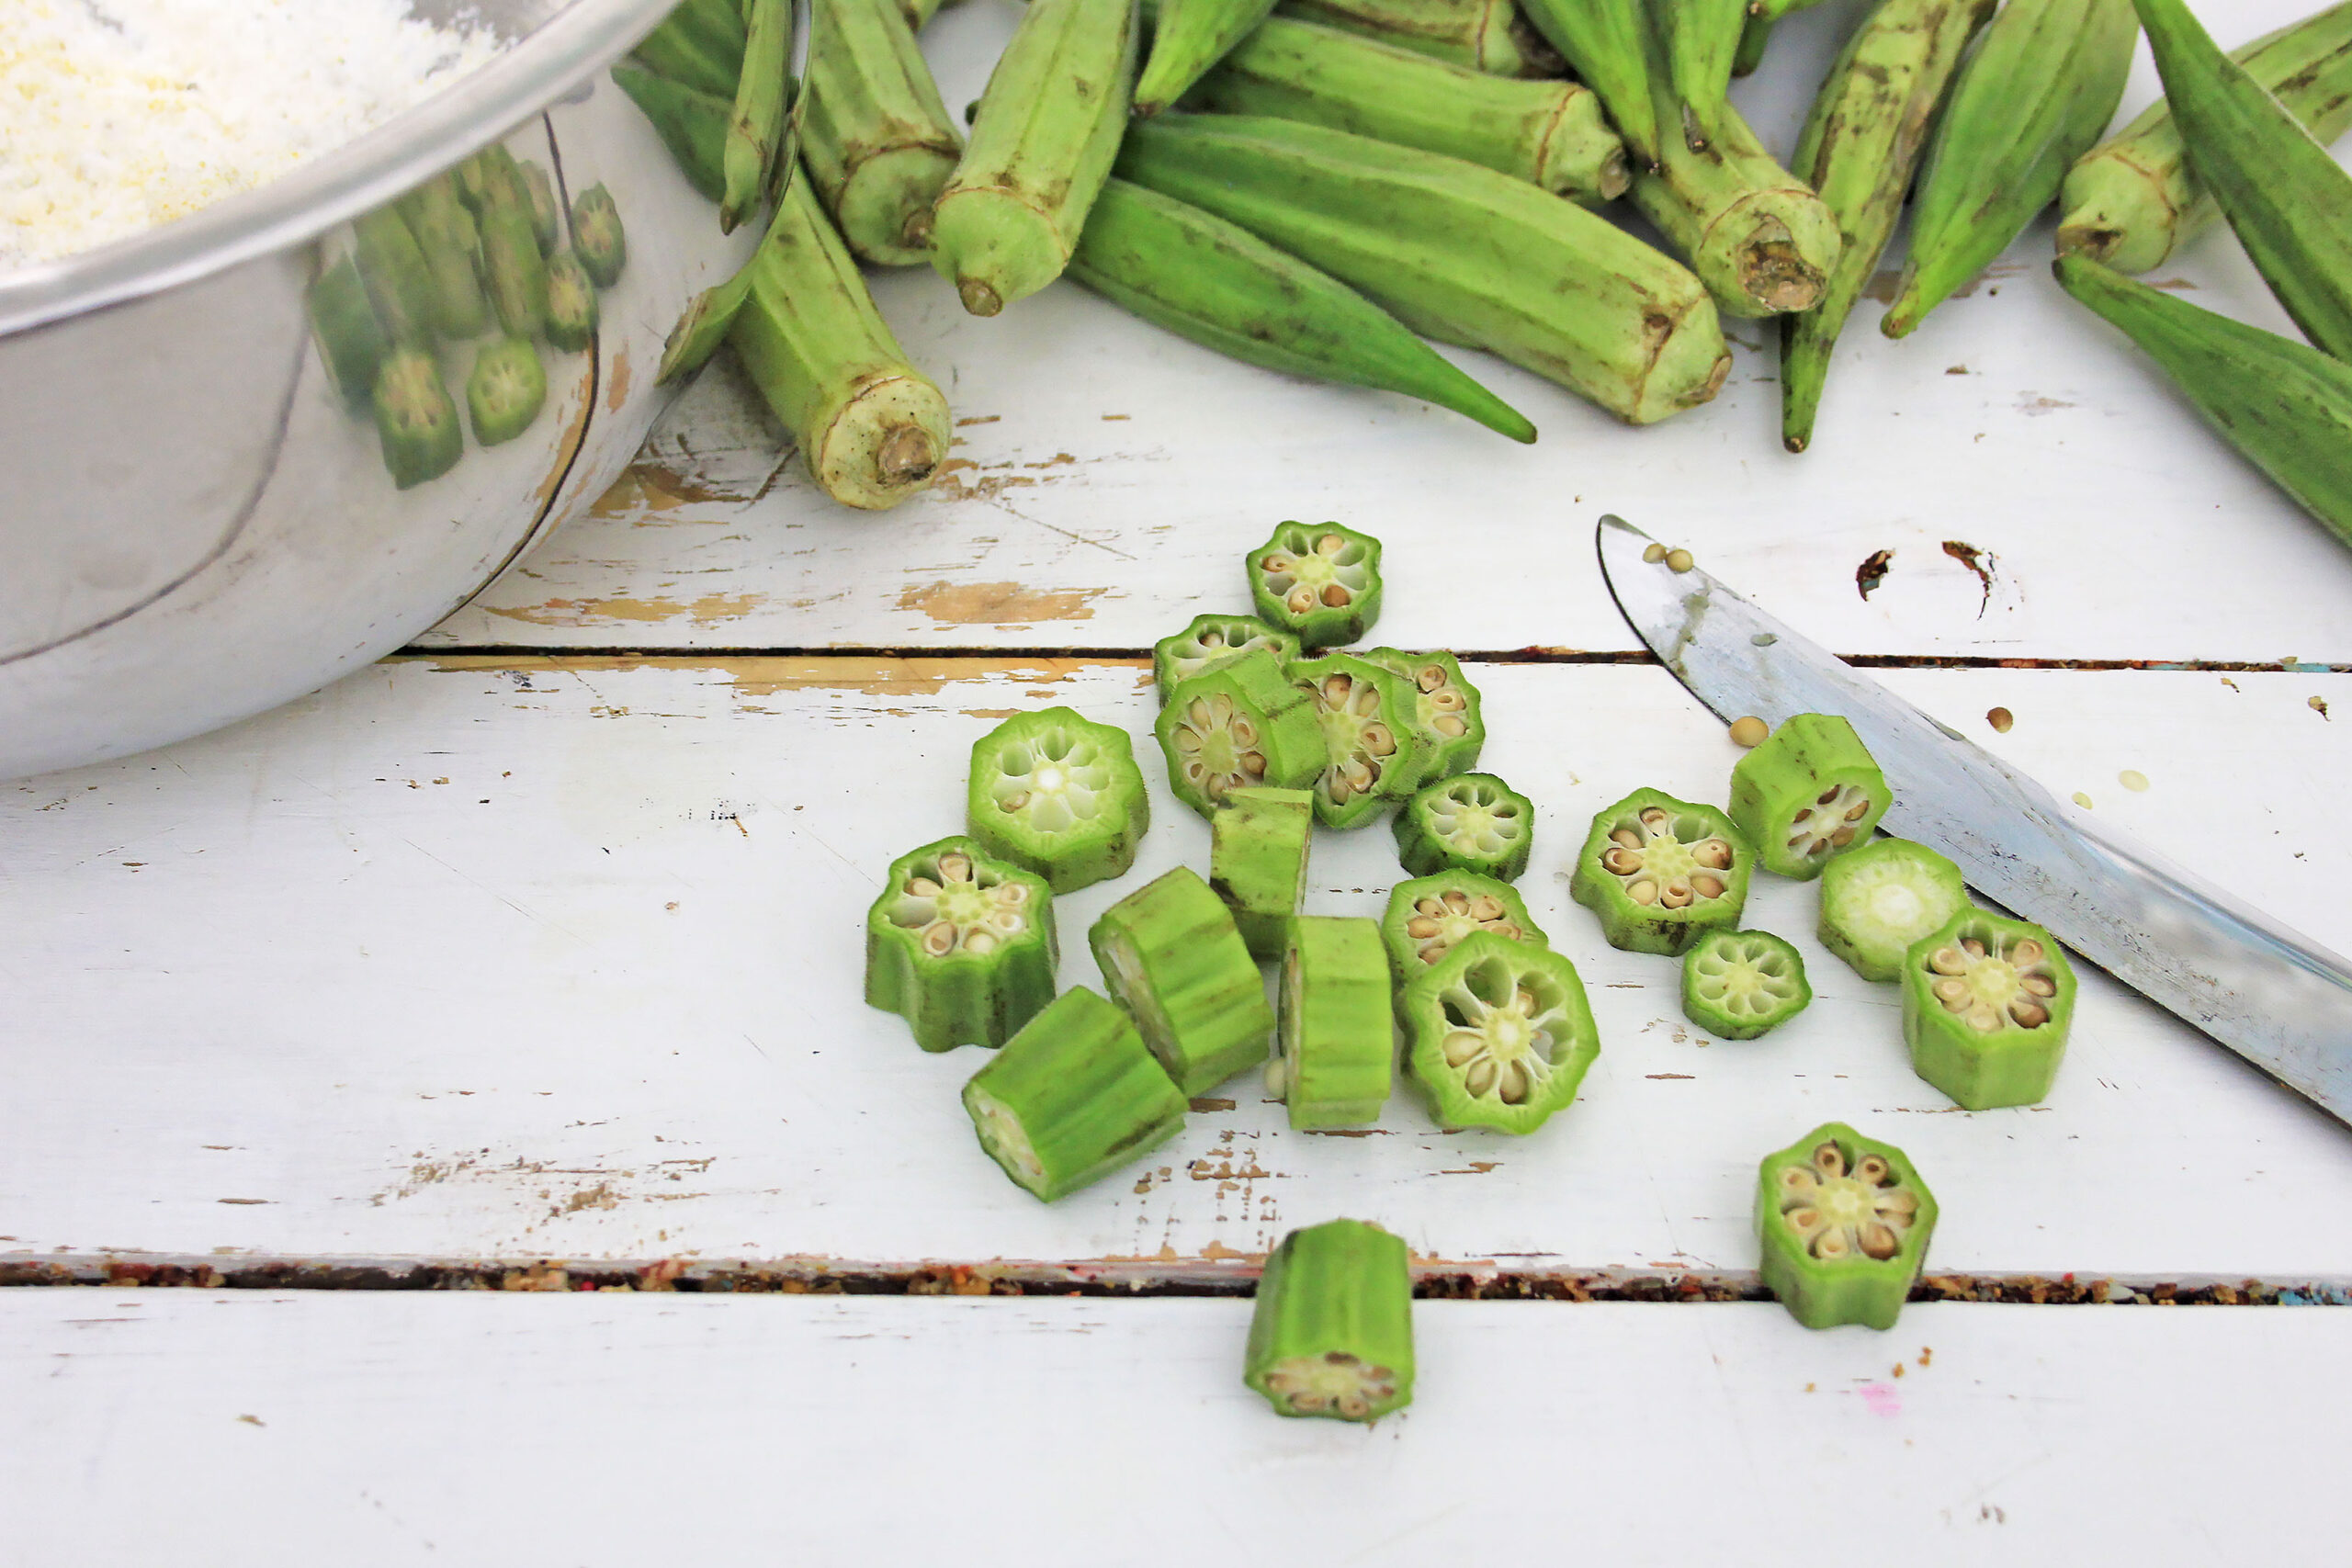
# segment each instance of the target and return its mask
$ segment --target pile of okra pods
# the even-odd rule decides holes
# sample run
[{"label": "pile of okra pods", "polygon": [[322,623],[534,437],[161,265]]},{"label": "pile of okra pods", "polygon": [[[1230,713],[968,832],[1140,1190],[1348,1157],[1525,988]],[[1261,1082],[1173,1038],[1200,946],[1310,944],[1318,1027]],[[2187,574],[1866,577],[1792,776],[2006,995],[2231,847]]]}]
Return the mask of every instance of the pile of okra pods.
[{"label": "pile of okra pods", "polygon": [[[1126,733],[1059,706],[1009,718],[973,748],[966,832],[900,857],[867,919],[866,999],[905,1017],[922,1048],[1002,1047],[962,1091],[981,1145],[1014,1182],[1050,1201],[1138,1158],[1179,1131],[1192,1098],[1260,1065],[1298,1130],[1373,1123],[1390,1094],[1400,1025],[1405,1075],[1440,1125],[1529,1135],[1572,1101],[1600,1045],[1577,969],[1551,948],[1511,884],[1529,865],[1533,807],[1498,776],[1475,771],[1485,736],[1478,693],[1447,652],[1335,651],[1366,636],[1381,606],[1379,543],[1340,525],[1285,522],[1247,561],[1256,615],[1204,615],[1155,647],[1159,739],[1172,792],[1211,823],[1209,877],[1180,866],[1116,902],[1088,932],[1108,997],[1081,987],[1057,995],[1053,897],[1125,874],[1148,821],[1145,784]],[[2031,1103],[2046,1095],[2064,1051],[2075,980],[2047,931],[1973,908],[1958,867],[1923,845],[1872,836],[1891,793],[1845,719],[1804,713],[1772,729],[1743,718],[1725,810],[1641,788],[1598,814],[1574,863],[1570,889],[1614,948],[1682,958],[1681,1006],[1692,1023],[1722,1039],[1752,1040],[1800,1012],[1812,998],[1799,953],[1782,938],[1739,925],[1756,871],[1821,882],[1819,940],[1868,980],[1900,984],[1905,1039],[1917,1073],[1968,1110]],[[1764,1282],[1804,1325],[1891,1326],[1920,1269],[1937,1204],[1901,1151],[1830,1122],[1761,1161],[1755,1212]],[[1245,1376],[1282,1413],[1372,1420],[1410,1399],[1409,1276],[1403,1241],[1375,1226],[1345,1220],[1291,1233],[1270,1259],[1259,1291]],[[1361,828],[1392,813],[1403,880],[1380,920],[1301,913],[1312,829]],[[1278,965],[1277,1009],[1268,1008],[1260,962]]]}]

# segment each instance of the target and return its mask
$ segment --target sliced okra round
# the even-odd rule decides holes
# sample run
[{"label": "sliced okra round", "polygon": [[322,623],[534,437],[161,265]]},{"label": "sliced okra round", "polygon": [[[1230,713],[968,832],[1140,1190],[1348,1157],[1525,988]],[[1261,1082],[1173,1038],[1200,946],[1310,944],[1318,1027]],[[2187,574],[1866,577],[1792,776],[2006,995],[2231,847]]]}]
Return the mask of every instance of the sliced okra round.
[{"label": "sliced okra round", "polygon": [[458,409],[448,392],[434,355],[424,349],[401,347],[386,355],[379,369],[370,396],[384,464],[398,489],[404,490],[439,477],[456,465],[463,454],[463,439]]},{"label": "sliced okra round", "polygon": [[1315,1416],[1369,1422],[1410,1403],[1415,1367],[1410,1322],[1411,1284],[1408,1254],[1402,1239],[1369,1223],[1340,1219],[1290,1232],[1269,1257],[1257,1289],[1245,1359],[1244,1381],[1284,1416]]},{"label": "sliced okra round", "polygon": [[1249,559],[1249,573],[1252,601],[1261,621],[1296,637],[1303,649],[1311,651],[1359,640],[1377,618],[1382,593],[1379,541],[1334,523],[1312,524],[1286,520]]},{"label": "sliced okra round", "polygon": [[1414,654],[1389,648],[1376,648],[1361,656],[1368,661],[1402,676],[1415,692],[1412,725],[1423,741],[1420,778],[1425,783],[1475,770],[1486,737],[1479,691],[1464,675],[1454,656],[1442,650]]},{"label": "sliced okra round", "polygon": [[1250,616],[1206,614],[1196,616],[1184,630],[1161,639],[1154,645],[1155,676],[1163,703],[1171,696],[1177,684],[1253,649],[1264,649],[1283,664],[1300,657],[1298,638]]},{"label": "sliced okra round", "polygon": [[1312,824],[1312,795],[1305,790],[1249,787],[1230,791],[1212,818],[1211,886],[1230,909],[1246,946],[1255,959],[1275,959],[1283,953],[1288,923],[1302,908]]},{"label": "sliced okra round", "polygon": [[1578,974],[1566,957],[1531,944],[1481,932],[1465,938],[1443,960],[1408,985],[1402,1001],[1409,1074],[1442,1127],[1481,1126],[1512,1134],[1530,1134],[1574,1100],[1577,1089],[1600,1050],[1600,1040]]},{"label": "sliced okra round", "polygon": [[1421,746],[1411,726],[1410,691],[1401,677],[1348,654],[1328,654],[1287,665],[1285,674],[1311,700],[1322,739],[1323,758],[1313,785],[1317,820],[1331,828],[1345,829],[1364,824],[1412,792],[1420,774]]},{"label": "sliced okra round", "polygon": [[476,438],[485,447],[501,444],[523,434],[537,418],[546,400],[546,376],[535,345],[526,337],[508,336],[490,341],[479,350],[467,383],[467,400]]},{"label": "sliced okra round", "polygon": [[1160,1145],[1181,1129],[1188,1104],[1144,1044],[1129,1017],[1090,988],[1073,987],[1037,1013],[966,1085],[962,1097],[982,1147],[1013,1181],[1046,1202],[1083,1187]]},{"label": "sliced okra round", "polygon": [[1401,865],[1414,875],[1428,875],[1444,868],[1475,872],[1505,882],[1514,881],[1527,868],[1532,849],[1533,818],[1532,803],[1493,774],[1463,773],[1422,786],[1407,803],[1393,822]]},{"label": "sliced okra round", "polygon": [[1820,877],[1818,939],[1865,979],[1881,982],[1897,979],[1908,948],[1971,907],[1963,876],[1955,863],[1928,847],[1900,839],[1886,839],[1832,858]]},{"label": "sliced okra round", "polygon": [[1224,901],[1193,872],[1181,865],[1112,906],[1089,931],[1090,943],[1111,995],[1133,1015],[1146,1044],[1186,1096],[1200,1095],[1236,1073],[1265,1061],[1275,1024],[1260,974]]},{"label": "sliced okra round", "polygon": [[1532,919],[1519,893],[1507,884],[1472,873],[1450,870],[1400,883],[1392,889],[1382,924],[1394,985],[1399,990],[1442,960],[1462,941],[1479,932],[1547,948],[1549,940]]},{"label": "sliced okra round", "polygon": [[1684,954],[1681,978],[1681,1006],[1690,1021],[1720,1039],[1754,1040],[1801,1012],[1813,998],[1801,955],[1790,943],[1766,931],[1717,930],[1709,932]]},{"label": "sliced okra round", "polygon": [[1125,731],[1089,720],[1064,705],[1011,717],[976,743],[971,755],[967,794],[968,831],[992,852],[1042,875],[1056,893],[1069,892],[1125,874],[1149,823],[1145,784]]},{"label": "sliced okra round", "polygon": [[1600,812],[1572,871],[1570,895],[1599,916],[1606,941],[1619,949],[1673,956],[1683,953],[1710,930],[1736,928],[1744,904],[1755,855],[1745,837],[1722,811],[1643,788]]},{"label": "sliced okra round", "polygon": [[600,310],[596,289],[576,252],[567,248],[548,257],[548,299],[545,333],[550,345],[567,353],[584,350],[594,338],[599,323]]},{"label": "sliced okra round", "polygon": [[972,840],[958,835],[924,846],[891,863],[886,888],[868,910],[865,997],[870,1005],[904,1015],[922,1048],[937,1053],[967,1043],[999,1047],[1053,998],[1058,952],[1049,889],[1042,877],[990,857]]},{"label": "sliced okra round", "polygon": [[1203,816],[1212,816],[1233,791],[1256,787],[1306,788],[1324,764],[1323,734],[1311,702],[1288,679],[1272,653],[1258,649],[1179,682],[1164,705],[1154,728],[1166,759],[1171,791]]},{"label": "sliced okra round", "polygon": [[1892,799],[1885,779],[1847,719],[1832,715],[1801,714],[1790,716],[1733,766],[1728,812],[1754,846],[1765,870],[1802,880],[1817,876],[1834,855],[1867,842]]},{"label": "sliced okra round", "polygon": [[1794,1145],[1763,1158],[1753,1217],[1759,1240],[1762,1281],[1799,1322],[1813,1329],[1859,1323],[1881,1330],[1892,1327],[1920,1270],[1937,1215],[1937,1202],[1899,1148],[1861,1138],[1851,1127],[1835,1122],[1817,1128]]},{"label": "sliced okra round", "polygon": [[1969,908],[1913,945],[1905,955],[1902,973],[1904,1029],[1915,1072],[1967,1110],[2033,1104],[2047,1097],[2063,1056],[2077,987],[2070,964],[2048,931],[2038,926]]},{"label": "sliced okra round", "polygon": [[1291,920],[1280,971],[1278,1032],[1281,1090],[1293,1129],[1306,1130],[1363,1125],[1376,1121],[1390,1091],[1394,1057],[1392,995],[1385,953],[1377,923],[1364,918],[1302,917]]},{"label": "sliced okra round", "polygon": [[603,183],[593,185],[571,201],[571,225],[573,246],[584,269],[600,290],[614,288],[627,262],[626,233],[614,199]]}]

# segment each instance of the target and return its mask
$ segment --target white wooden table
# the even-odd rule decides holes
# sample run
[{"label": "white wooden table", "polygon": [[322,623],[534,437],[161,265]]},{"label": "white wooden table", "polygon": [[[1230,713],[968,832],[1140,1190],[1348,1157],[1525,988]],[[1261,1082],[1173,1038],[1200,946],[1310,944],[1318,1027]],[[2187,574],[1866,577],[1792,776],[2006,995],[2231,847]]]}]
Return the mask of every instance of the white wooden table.
[{"label": "white wooden table", "polygon": [[[936,493],[880,517],[825,505],[724,368],[695,386],[605,502],[405,655],[273,716],[147,757],[0,787],[0,1280],[82,1288],[0,1290],[0,1532],[16,1562],[181,1560],[622,1563],[684,1548],[1034,1562],[1166,1562],[1208,1551],[1363,1562],[1569,1548],[1619,1561],[2205,1559],[2326,1547],[2352,1524],[2341,1404],[2351,1357],[2352,1134],[2102,976],[2086,972],[2069,1059],[2046,1105],[1968,1115],[1909,1073],[1891,989],[1864,985],[1813,942],[1813,889],[1760,878],[1749,919],[1798,942],[1818,1000],[1766,1041],[1713,1043],[1679,1017],[1672,962],[1611,952],[1566,894],[1566,860],[1591,811],[1640,784],[1719,799],[1734,749],[1618,620],[1589,554],[1595,515],[1625,513],[2049,785],[2338,950],[2352,949],[2352,558],[2216,444],[2135,354],[2048,282],[2046,223],[1905,344],[1881,340],[1868,304],[1847,336],[1812,454],[1779,451],[1774,361],[1754,326],[1715,405],[1635,433],[1491,360],[1474,367],[1544,429],[1529,450],[1419,404],[1260,375],[1161,335],[1066,285],[981,322],[928,274],[877,279],[884,310],[956,406],[960,445]],[[1046,1208],[980,1156],[956,1098],[978,1053],[925,1055],[858,995],[863,913],[893,856],[959,827],[966,749],[1003,715],[1055,702],[1144,731],[1149,643],[1204,608],[1246,608],[1240,558],[1283,516],[1339,517],[1386,542],[1385,642],[1456,649],[1487,694],[1490,765],[1539,803],[1530,907],[1590,986],[1605,1048],[1577,1107],[1526,1141],[1441,1133],[1404,1097],[1364,1136],[1294,1135],[1251,1079],[1227,1085],[1147,1165]],[[1426,1282],[1417,1404],[1372,1431],[1275,1420],[1237,1381],[1250,1280],[1284,1230],[1345,1213],[1405,1235]],[[1891,1332],[1807,1333],[1757,1293],[1747,1210],[1755,1160],[1832,1117],[1903,1145],[1943,1201],[1924,1300]],[[1081,932],[1116,896],[1207,848],[1145,748],[1156,822],[1131,878],[1063,899],[1064,983],[1095,983]],[[1848,4],[1791,21],[1747,101],[1784,145]],[[1386,832],[1317,838],[1310,908],[1375,914],[1397,873]],[[2160,276],[2242,318],[2281,320],[2226,236],[2210,236]],[[974,96],[1010,15],[974,0],[928,38],[950,102]],[[2297,0],[2242,0],[2215,28],[2234,39],[2289,17]]]}]

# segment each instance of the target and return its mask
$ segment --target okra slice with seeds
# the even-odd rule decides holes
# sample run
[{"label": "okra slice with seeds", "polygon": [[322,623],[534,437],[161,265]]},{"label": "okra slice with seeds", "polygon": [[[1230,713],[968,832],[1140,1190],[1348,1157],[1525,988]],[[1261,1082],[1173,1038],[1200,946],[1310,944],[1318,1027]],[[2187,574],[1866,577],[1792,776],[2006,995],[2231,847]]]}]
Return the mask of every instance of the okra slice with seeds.
[{"label": "okra slice with seeds", "polygon": [[1912,946],[1905,957],[1902,977],[1904,1029],[1915,1072],[1970,1111],[2037,1103],[2048,1095],[2062,1059],[2075,997],[2075,980],[2066,958],[2044,929],[1971,908]]},{"label": "okra slice with seeds", "polygon": [[1891,802],[1891,793],[1881,772],[1847,719],[1832,715],[1797,714],[1785,720],[1733,767],[1728,814],[1757,849],[1764,869],[1800,880],[1815,878],[1833,856],[1868,840]]},{"label": "okra slice with seeds", "polygon": [[1466,871],[1446,871],[1397,884],[1391,892],[1381,927],[1388,953],[1394,986],[1399,990],[1444,958],[1462,941],[1479,932],[1547,948],[1549,940],[1531,918],[1520,895],[1507,884]]},{"label": "okra slice with seeds", "polygon": [[1380,545],[1377,540],[1332,522],[1316,525],[1286,520],[1250,558],[1251,599],[1261,619],[1270,626],[1295,634],[1305,650],[1312,651],[1361,639],[1376,619],[1381,603]]},{"label": "okra slice with seeds", "polygon": [[1481,874],[1506,882],[1515,881],[1527,868],[1532,849],[1533,818],[1532,803],[1491,773],[1464,773],[1421,787],[1394,819],[1400,863],[1413,875],[1428,875],[1446,867]]},{"label": "okra slice with seeds", "polygon": [[1685,952],[1710,930],[1736,928],[1756,857],[1747,839],[1723,812],[1645,787],[1598,813],[1574,867],[1570,886],[1571,897],[1595,911],[1610,945],[1624,950],[1674,956]]},{"label": "okra slice with seeds", "polygon": [[1938,1213],[1934,1198],[1900,1149],[1863,1138],[1849,1126],[1833,1122],[1817,1128],[1796,1144],[1763,1158],[1753,1218],[1759,1240],[1762,1281],[1795,1318],[1810,1329],[1860,1323],[1881,1331],[1892,1327],[1921,1269]]},{"label": "okra slice with seeds", "polygon": [[1133,1015],[1145,1043],[1185,1096],[1197,1095],[1266,1058],[1274,1024],[1259,971],[1225,902],[1193,872],[1181,865],[1111,907],[1089,931],[1090,942],[1111,995]]},{"label": "okra slice with seeds", "polygon": [[1800,1013],[1813,999],[1801,956],[1790,943],[1768,931],[1714,930],[1685,953],[1681,976],[1681,1006],[1689,1021],[1722,1040],[1755,1039]]},{"label": "okra slice with seeds", "polygon": [[453,468],[462,455],[463,440],[459,412],[431,352],[403,346],[386,356],[379,371],[370,395],[384,465],[401,491],[435,479]]},{"label": "okra slice with seeds", "polygon": [[1408,1253],[1402,1239],[1368,1222],[1338,1219],[1288,1233],[1268,1258],[1258,1285],[1245,1357],[1244,1381],[1284,1416],[1317,1416],[1369,1423],[1410,1403],[1415,1369],[1410,1322],[1411,1282]]},{"label": "okra slice with seeds", "polygon": [[1388,966],[1379,927],[1367,918],[1301,917],[1290,921],[1279,977],[1277,1076],[1292,1129],[1305,1130],[1358,1126],[1376,1122],[1390,1091],[1395,1051]]},{"label": "okra slice with seeds", "polygon": [[597,183],[574,198],[571,210],[571,224],[574,249],[592,280],[599,288],[607,289],[615,286],[627,262],[626,232],[614,199],[603,183]]},{"label": "okra slice with seeds", "polygon": [[1156,722],[1155,732],[1166,758],[1170,787],[1179,799],[1204,816],[1212,816],[1235,790],[1260,787],[1295,789],[1309,787],[1325,765],[1324,734],[1313,704],[1289,679],[1271,651],[1255,649],[1176,684]]},{"label": "okra slice with seeds", "polygon": [[1231,910],[1245,944],[1254,958],[1270,961],[1283,955],[1288,926],[1302,908],[1312,826],[1312,795],[1306,790],[1250,787],[1230,791],[1212,818],[1211,886]]},{"label": "okra slice with seeds", "polygon": [[478,351],[467,385],[467,400],[476,438],[485,447],[501,444],[524,433],[537,418],[544,403],[547,387],[544,367],[531,341],[519,335],[492,340]]},{"label": "okra slice with seeds", "polygon": [[1040,876],[989,856],[975,840],[958,835],[924,846],[892,863],[885,889],[868,910],[865,997],[871,1006],[904,1015],[921,1048],[937,1053],[967,1043],[1000,1047],[1054,998],[1058,951],[1049,888]]},{"label": "okra slice with seeds", "polygon": [[1323,759],[1313,785],[1317,820],[1340,829],[1362,825],[1412,791],[1420,775],[1422,746],[1411,725],[1411,692],[1403,678],[1349,654],[1328,654],[1287,665],[1285,674],[1312,702],[1322,739]]},{"label": "okra slice with seeds", "polygon": [[1897,838],[1868,844],[1833,858],[1820,876],[1818,941],[1867,980],[1884,982],[1899,978],[1908,948],[1971,907],[1963,877],[1956,863],[1928,847]]},{"label": "okra slice with seeds", "polygon": [[1163,701],[1170,697],[1177,684],[1252,649],[1264,649],[1283,664],[1298,659],[1301,651],[1297,638],[1286,632],[1278,631],[1252,616],[1206,614],[1196,616],[1184,630],[1159,641],[1154,647],[1154,667],[1159,690]]},{"label": "okra slice with seeds", "polygon": [[967,794],[967,829],[990,852],[1042,875],[1055,893],[1066,893],[1122,874],[1129,868],[1149,821],[1145,784],[1124,730],[1088,720],[1069,707],[1057,706],[1009,718],[976,743],[971,755]]},{"label": "okra slice with seeds", "polygon": [[1376,648],[1361,655],[1367,661],[1403,676],[1416,691],[1413,725],[1425,748],[1420,777],[1425,782],[1449,777],[1476,768],[1486,734],[1478,689],[1464,677],[1453,655],[1441,650],[1414,654],[1389,648]]},{"label": "okra slice with seeds", "polygon": [[548,312],[544,331],[549,345],[565,352],[580,352],[594,340],[599,324],[600,311],[595,286],[575,251],[566,248],[548,257]]},{"label": "okra slice with seeds", "polygon": [[1483,932],[1465,937],[1441,962],[1408,985],[1401,1002],[1409,1074],[1442,1127],[1484,1127],[1516,1134],[1533,1133],[1553,1114],[1569,1105],[1600,1046],[1580,977],[1568,959],[1545,948]]},{"label": "okra slice with seeds", "polygon": [[1092,990],[1074,987],[1035,1015],[967,1084],[961,1096],[984,1150],[1013,1181],[1045,1201],[1052,1201],[1136,1159],[1172,1137],[1182,1127],[1188,1104],[1145,1045],[1130,1018]]}]

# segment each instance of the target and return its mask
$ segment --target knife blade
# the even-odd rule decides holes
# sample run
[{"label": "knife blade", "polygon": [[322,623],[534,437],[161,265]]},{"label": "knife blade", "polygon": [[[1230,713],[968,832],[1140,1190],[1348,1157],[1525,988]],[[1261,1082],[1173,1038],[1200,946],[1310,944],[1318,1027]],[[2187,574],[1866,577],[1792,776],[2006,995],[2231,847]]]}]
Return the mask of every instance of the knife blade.
[{"label": "knife blade", "polygon": [[1630,625],[1675,677],[1725,722],[1750,713],[1775,726],[1797,712],[1840,714],[1850,722],[1886,775],[1896,797],[1881,826],[1950,856],[1983,895],[2045,928],[2076,952],[2339,1118],[2352,1123],[2352,964],[2120,835],[2067,814],[2048,791],[1752,604],[1695,565],[1683,572],[1644,557],[1655,541],[1622,518],[1603,516],[1596,538],[1603,577]]}]

